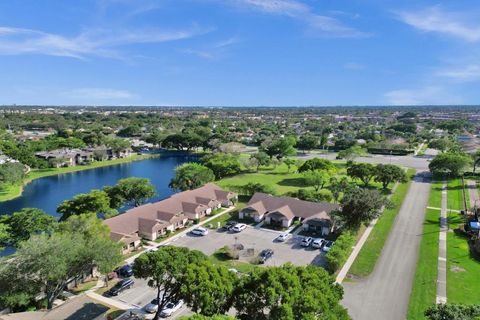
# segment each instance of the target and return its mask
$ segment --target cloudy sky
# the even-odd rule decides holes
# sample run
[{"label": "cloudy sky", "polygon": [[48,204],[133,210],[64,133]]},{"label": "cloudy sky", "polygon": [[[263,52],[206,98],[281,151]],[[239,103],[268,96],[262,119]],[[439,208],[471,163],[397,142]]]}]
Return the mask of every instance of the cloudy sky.
[{"label": "cloudy sky", "polygon": [[80,1],[36,0],[1,0],[0,8],[0,104],[188,105],[219,106],[401,105],[424,104],[480,104],[480,3],[476,0],[464,1],[379,0],[345,1],[323,0],[84,0]]}]

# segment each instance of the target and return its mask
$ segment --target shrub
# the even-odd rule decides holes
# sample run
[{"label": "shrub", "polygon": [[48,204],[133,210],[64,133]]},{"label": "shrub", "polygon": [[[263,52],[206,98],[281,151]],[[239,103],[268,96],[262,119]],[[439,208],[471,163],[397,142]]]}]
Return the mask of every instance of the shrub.
[{"label": "shrub", "polygon": [[337,239],[334,245],[329,252],[325,256],[327,263],[327,268],[330,273],[334,273],[343,266],[350,253],[351,249],[355,242],[355,236],[350,232],[343,232]]}]

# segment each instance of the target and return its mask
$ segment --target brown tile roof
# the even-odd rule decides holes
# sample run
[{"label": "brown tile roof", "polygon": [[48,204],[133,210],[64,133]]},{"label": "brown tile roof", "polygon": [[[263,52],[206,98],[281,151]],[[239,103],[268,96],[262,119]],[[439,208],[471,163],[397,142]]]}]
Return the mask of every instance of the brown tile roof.
[{"label": "brown tile roof", "polygon": [[[261,209],[260,203],[267,212],[273,212],[278,211],[286,216],[290,216],[290,212],[296,217],[307,219],[314,216],[318,218],[326,219],[330,219],[329,213],[334,210],[339,208],[339,205],[326,202],[313,202],[301,200],[290,197],[276,197],[268,194],[256,192],[248,202],[247,207],[257,208]],[[288,210],[284,208],[288,206]]]}]

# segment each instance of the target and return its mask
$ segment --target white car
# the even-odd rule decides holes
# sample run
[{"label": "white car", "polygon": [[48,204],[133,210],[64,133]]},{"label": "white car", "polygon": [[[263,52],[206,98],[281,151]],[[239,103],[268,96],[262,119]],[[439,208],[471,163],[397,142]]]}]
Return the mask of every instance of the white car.
[{"label": "white car", "polygon": [[334,243],[333,241],[325,241],[325,243],[322,249],[325,252],[331,251],[330,250],[332,247]]},{"label": "white car", "polygon": [[305,247],[309,247],[313,240],[313,238],[309,237],[307,237],[303,239],[301,243],[301,246]]},{"label": "white car", "polygon": [[321,249],[324,244],[325,244],[325,240],[321,238],[317,238],[319,239],[315,239],[312,243],[312,247],[314,248]]},{"label": "white car", "polygon": [[246,230],[247,225],[242,223],[239,223],[235,225],[232,229],[233,232],[240,232],[244,230],[245,228]]},{"label": "white car", "polygon": [[190,232],[195,235],[204,236],[208,234],[208,230],[206,228],[200,227],[198,227],[194,229]]},{"label": "white car", "polygon": [[290,235],[289,233],[283,233],[279,235],[276,239],[276,241],[283,242],[287,240]]},{"label": "white car", "polygon": [[167,303],[167,304],[160,314],[161,317],[169,317],[171,316],[183,306],[184,302],[183,300],[179,300],[179,301],[175,303],[171,302]]}]

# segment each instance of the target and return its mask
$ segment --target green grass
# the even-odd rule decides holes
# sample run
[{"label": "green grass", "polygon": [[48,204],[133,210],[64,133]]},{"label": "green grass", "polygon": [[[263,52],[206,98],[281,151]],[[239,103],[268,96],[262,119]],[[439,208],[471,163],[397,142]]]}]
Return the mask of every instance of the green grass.
[{"label": "green grass", "polygon": [[0,191],[0,202],[5,201],[11,200],[18,197],[22,194],[23,190],[23,186],[36,179],[45,177],[50,176],[86,170],[132,162],[146,159],[159,156],[157,155],[141,155],[135,154],[129,157],[121,159],[117,159],[105,161],[98,161],[87,165],[83,165],[71,167],[54,168],[40,169],[34,169],[29,173],[27,175],[22,184],[16,185],[12,185],[8,186]]},{"label": "green grass", "polygon": [[[447,236],[447,297],[449,303],[477,304],[480,299],[480,283],[479,279],[480,271],[480,262],[470,255],[468,240],[465,236],[450,231]],[[464,223],[463,217],[459,214],[454,212],[449,212],[449,227],[452,231]]]},{"label": "green grass", "polygon": [[448,181],[447,203],[447,207],[448,209],[459,210],[464,210],[463,199],[462,184],[461,179],[457,178],[456,179],[452,179]]},{"label": "green grass", "polygon": [[80,294],[91,289],[96,286],[97,282],[97,279],[94,279],[94,280],[82,283],[79,284],[76,288],[72,288],[70,291],[75,294]]},{"label": "green grass", "polygon": [[[427,308],[435,304],[436,300],[436,290],[438,255],[439,236],[440,226],[439,222],[440,214],[440,210],[428,209],[426,215],[423,225],[422,237],[420,245],[418,261],[411,294],[407,318],[410,320],[425,319],[424,312]],[[433,192],[433,194],[438,192]]]},{"label": "green grass", "polygon": [[443,181],[441,180],[434,180],[433,182],[432,180],[432,185],[429,199],[429,203],[428,206],[437,208],[441,208],[442,191]]},{"label": "green grass", "polygon": [[236,260],[231,260],[226,257],[224,253],[224,249],[222,248],[210,256],[210,258],[213,264],[222,265],[223,265],[228,268],[233,268],[237,270],[242,273],[247,273],[251,272],[256,268],[258,268],[258,266],[249,263]]},{"label": "green grass", "polygon": [[[385,242],[393,225],[405,197],[411,184],[410,178],[409,181],[405,183],[399,184],[393,195],[390,199],[393,205],[393,207],[384,211],[368,238],[351,267],[348,273],[358,276],[367,276],[372,272],[381,253]],[[415,172],[414,168],[407,171],[408,176],[412,176]]]}]

